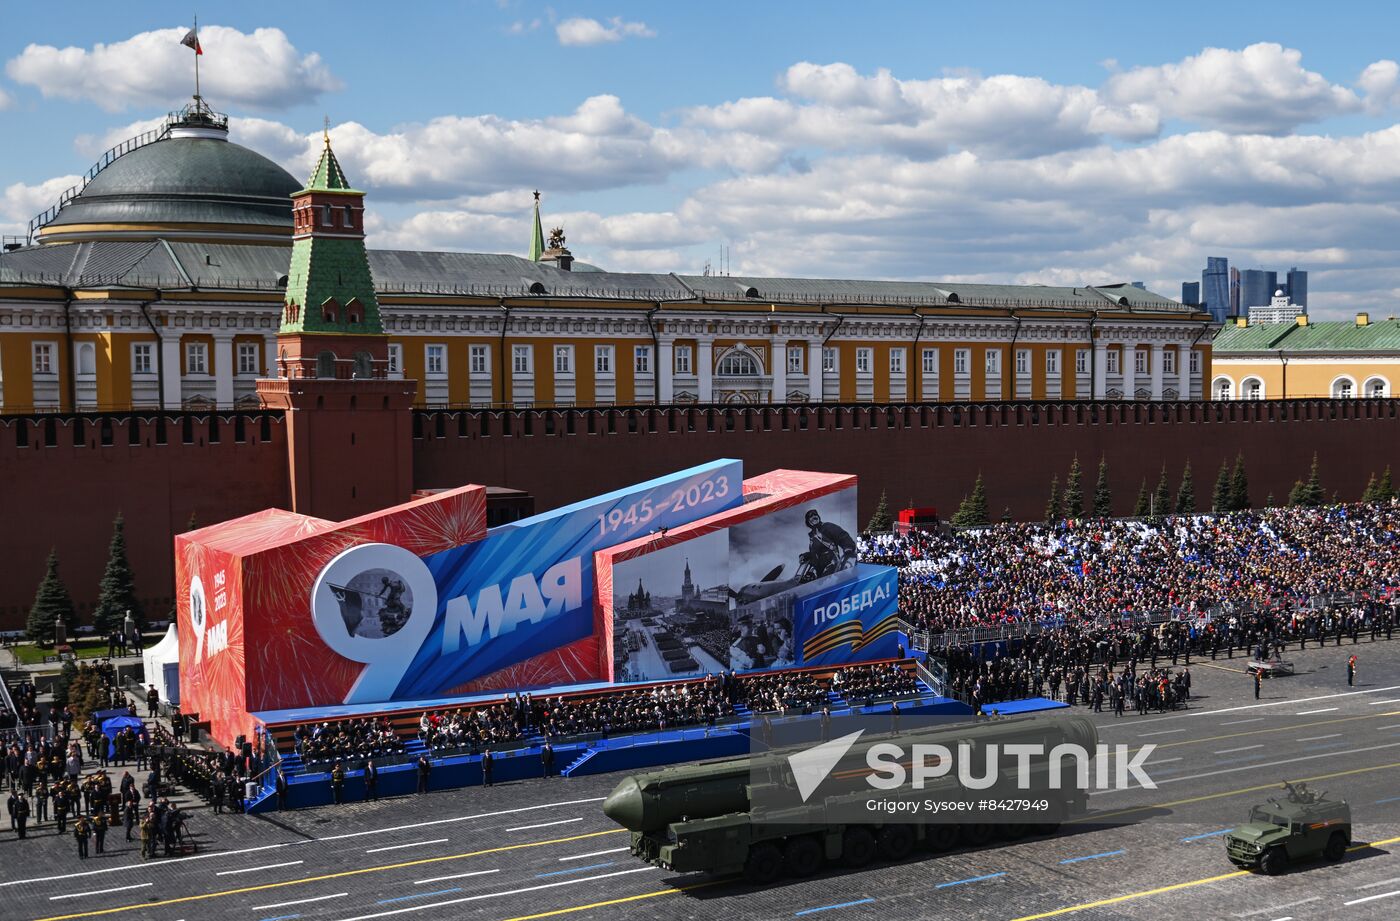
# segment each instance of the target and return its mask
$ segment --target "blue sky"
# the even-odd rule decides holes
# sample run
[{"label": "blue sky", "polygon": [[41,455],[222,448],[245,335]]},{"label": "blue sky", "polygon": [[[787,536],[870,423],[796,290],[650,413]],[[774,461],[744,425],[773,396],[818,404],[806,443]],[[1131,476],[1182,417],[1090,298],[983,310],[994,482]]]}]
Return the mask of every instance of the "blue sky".
[{"label": "blue sky", "polygon": [[[696,271],[728,243],[735,272],[1060,283],[1141,280],[1172,297],[1212,253],[1243,267],[1310,268],[1315,314],[1396,313],[1400,286],[1393,241],[1400,238],[1400,66],[1394,64],[1397,9],[1389,5],[1033,3],[484,3],[239,2],[202,4],[207,98],[234,117],[233,138],[303,173],[325,114],[350,177],[371,193],[373,245],[522,252],[532,187],[544,190],[547,221],[563,223],[576,256],[619,270]],[[190,92],[191,62],[175,31],[190,24],[188,4],[7,4],[0,39],[0,229],[11,234],[108,146],[145,127]]]}]

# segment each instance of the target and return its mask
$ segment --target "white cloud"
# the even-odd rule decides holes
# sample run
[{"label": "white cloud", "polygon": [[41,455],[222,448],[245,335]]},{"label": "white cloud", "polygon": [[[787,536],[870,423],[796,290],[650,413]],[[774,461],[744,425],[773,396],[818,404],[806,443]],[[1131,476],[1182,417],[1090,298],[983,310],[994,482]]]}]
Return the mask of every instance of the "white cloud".
[{"label": "white cloud", "polygon": [[1239,50],[1208,48],[1179,62],[1155,66],[1136,67],[1110,76],[1102,89],[1102,95],[1116,104],[1151,104],[1165,115],[1232,132],[1283,133],[1303,124],[1358,110],[1361,102],[1353,91],[1301,66],[1302,52],[1273,43],[1258,43]]},{"label": "white cloud", "polygon": [[13,99],[4,88],[0,88],[0,111],[9,108],[13,103]]},{"label": "white cloud", "polygon": [[542,24],[542,20],[537,17],[530,20],[518,20],[511,23],[506,30],[508,34],[517,35],[524,34],[538,30]]},{"label": "white cloud", "polygon": [[[92,49],[31,44],[6,64],[6,72],[14,81],[38,88],[46,97],[88,100],[112,112],[134,106],[173,105],[188,97],[193,88],[193,52],[179,43],[187,29],[175,28],[143,32],[120,42],[93,45]],[[202,28],[200,38],[205,53],[200,60],[202,93],[215,105],[275,109],[312,101],[322,93],[340,89],[342,85],[317,53],[300,53],[279,28],[259,28],[248,34],[221,25]]]},{"label": "white cloud", "polygon": [[657,34],[642,21],[625,21],[620,17],[614,17],[608,20],[607,24],[591,18],[573,17],[559,22],[555,28],[559,44],[566,46],[585,46],[619,42],[626,38],[635,37],[648,38],[653,37]]},{"label": "white cloud", "polygon": [[1380,114],[1400,104],[1400,64],[1392,60],[1381,60],[1368,65],[1363,71],[1356,83],[1365,94],[1365,104],[1367,111],[1373,114]]}]

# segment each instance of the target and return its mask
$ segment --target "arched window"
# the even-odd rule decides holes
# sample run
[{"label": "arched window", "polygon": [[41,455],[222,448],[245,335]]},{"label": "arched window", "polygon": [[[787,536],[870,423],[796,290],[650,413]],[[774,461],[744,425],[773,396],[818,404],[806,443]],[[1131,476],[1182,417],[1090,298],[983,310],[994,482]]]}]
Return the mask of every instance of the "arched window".
[{"label": "arched window", "polygon": [[1217,378],[1212,387],[1213,398],[1217,400],[1233,400],[1233,382],[1228,378]]},{"label": "arched window", "polygon": [[1350,399],[1356,395],[1355,381],[1348,377],[1339,377],[1332,383],[1332,397],[1339,399]]},{"label": "arched window", "polygon": [[754,356],[749,352],[739,349],[735,349],[724,355],[719,364],[717,373],[722,376],[744,376],[755,377],[760,375],[759,365]]},{"label": "arched window", "polygon": [[79,346],[78,357],[78,373],[86,375],[95,374],[95,346],[91,343],[83,343]]},{"label": "arched window", "polygon": [[346,228],[352,228],[353,224],[352,207],[346,204],[343,208],[343,226]]},{"label": "arched window", "polygon": [[317,369],[316,374],[317,378],[334,379],[336,376],[336,357],[334,353],[328,350],[319,353],[317,357]]},{"label": "arched window", "polygon": [[1385,398],[1389,397],[1389,386],[1388,381],[1384,378],[1378,377],[1374,377],[1366,381],[1363,391],[1364,395],[1369,398]]},{"label": "arched window", "polygon": [[1264,399],[1264,386],[1261,380],[1257,378],[1247,378],[1242,384],[1242,398],[1249,400],[1260,400]]},{"label": "arched window", "polygon": [[332,226],[332,210],[331,206],[327,204],[322,206],[322,225],[328,227]]},{"label": "arched window", "polygon": [[367,351],[358,351],[354,357],[354,377],[357,379],[370,379],[373,375],[373,365],[372,356]]}]

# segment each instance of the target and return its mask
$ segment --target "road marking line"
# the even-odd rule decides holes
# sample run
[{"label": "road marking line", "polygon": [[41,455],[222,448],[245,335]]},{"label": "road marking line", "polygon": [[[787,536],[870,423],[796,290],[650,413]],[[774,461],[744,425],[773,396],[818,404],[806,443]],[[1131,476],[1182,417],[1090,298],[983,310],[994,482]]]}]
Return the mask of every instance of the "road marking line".
[{"label": "road marking line", "polygon": [[1293,916],[1284,916],[1279,918],[1273,919],[1273,921],[1294,921]]},{"label": "road marking line", "polygon": [[58,900],[82,897],[148,887],[153,885],[152,881],[129,886],[117,887],[108,889],[58,895],[49,897],[52,900]]},{"label": "road marking line", "polygon": [[608,867],[615,865],[615,862],[606,862],[604,863],[572,868],[562,870],[536,874],[536,878],[543,878],[569,874]]},{"label": "road marking line", "polygon": [[562,908],[508,919],[505,921],[530,921],[563,915],[663,896],[677,894],[729,881],[728,877],[681,886],[670,887],[649,892],[607,900]]},{"label": "road marking line", "polygon": [[622,852],[631,851],[631,846],[609,849],[576,855],[572,855],[558,858],[558,861],[562,862]]},{"label": "road marking line", "polygon": [[284,907],[328,900],[347,896],[349,893],[340,893],[303,899],[257,906],[253,906],[251,910],[263,910]]},{"label": "road marking line", "polygon": [[1400,894],[1400,890],[1396,890],[1389,892],[1360,898],[1344,902],[1344,906],[1350,906],[1395,896]]},{"label": "road marking line", "polygon": [[1342,692],[1292,700],[1283,700],[1211,710],[1196,710],[1185,713],[1154,717],[1149,722],[1157,722],[1205,716],[1217,716],[1223,714],[1280,706],[1288,706],[1317,701],[1400,690],[1400,685],[1388,687],[1349,692]]},{"label": "road marking line", "polygon": [[1216,837],[1228,834],[1235,829],[1229,828],[1211,832],[1182,838],[1179,840],[1183,843],[1204,839],[1205,838]]},{"label": "road marking line", "polygon": [[260,921],[290,921],[290,919],[294,919],[302,917],[299,913],[279,916],[262,919]]},{"label": "road marking line", "polygon": [[318,842],[331,841],[431,826],[483,818],[489,818],[555,807],[599,802],[603,801],[604,797],[597,797],[520,807],[516,809],[502,810],[444,819],[434,820],[379,829],[335,835],[314,839]]},{"label": "road marking line", "polygon": [[369,921],[373,919],[461,904],[468,902],[539,891],[545,889],[577,884],[625,875],[656,870],[655,866],[644,866],[638,868],[587,877],[494,892],[476,894],[459,898],[353,917],[342,921]]},{"label": "road marking line", "polygon": [[1298,742],[1304,742],[1317,741],[1325,739],[1342,737],[1342,733],[1333,733],[1333,734],[1311,737],[1303,737],[1296,740]]},{"label": "road marking line", "polygon": [[418,885],[463,878],[484,875],[499,873],[500,869],[493,869],[474,871],[437,877],[416,881],[412,884]]},{"label": "road marking line", "polygon": [[1400,704],[1400,700],[1379,700],[1381,701],[1368,702],[1367,706],[1371,706],[1387,704]]},{"label": "road marking line", "polygon": [[1395,801],[1400,800],[1400,796],[1395,797],[1391,797],[1383,799],[1376,801],[1376,804],[1381,804]]},{"label": "road marking line", "polygon": [[408,900],[458,892],[462,891],[460,887],[455,887],[447,889],[429,892],[415,893],[409,895],[379,900],[376,904],[388,904]]},{"label": "road marking line", "polygon": [[1185,732],[1188,731],[1184,728],[1179,729],[1165,730],[1148,733],[1144,733],[1139,736],[1140,738],[1144,738],[1161,735]]},{"label": "road marking line", "polygon": [[1121,855],[1127,852],[1122,849],[1119,850],[1083,856],[1061,860],[1059,864],[1071,864],[1079,862],[1114,856]]},{"label": "road marking line", "polygon": [[1400,729],[1400,723],[1392,725],[1377,727],[1377,731],[1382,731],[1389,730]]},{"label": "road marking line", "polygon": [[1005,871],[995,873],[937,884],[935,888],[939,889],[1002,877],[1006,875]]},{"label": "road marking line", "polygon": [[1335,707],[1331,707],[1329,708],[1325,708],[1299,712],[1294,715],[1302,716],[1311,715],[1322,713],[1338,711],[1341,708]]},{"label": "road marking line", "polygon": [[294,861],[248,868],[238,869],[218,872],[215,876],[234,875],[259,871],[303,864],[303,860]]},{"label": "road marking line", "polygon": [[0,888],[23,884],[65,880],[127,870],[150,869],[156,866],[164,866],[187,861],[208,859],[214,857],[231,856],[290,846],[303,842],[286,842],[230,851],[220,851],[175,858],[162,858],[158,864],[141,863],[108,867],[100,869],[45,877],[4,881],[0,881]]},{"label": "road marking line", "polygon": [[1357,887],[1358,890],[1362,890],[1369,889],[1400,882],[1400,876],[1387,879]]},{"label": "road marking line", "polygon": [[[1171,783],[1244,771],[1253,771],[1262,766],[1272,767],[1322,758],[1330,758],[1400,747],[1400,743],[1391,743],[1385,745],[1331,752],[1327,752],[1268,762],[1264,765],[1257,764],[1195,773],[1183,777],[1167,778],[1156,783],[1158,787]],[[1120,793],[1132,788],[1125,787],[1094,792],[1102,795]],[[1379,769],[1385,766],[1378,766],[1373,768],[1357,769],[1361,771]],[[1270,787],[1261,786],[1252,789],[1269,789]]]},{"label": "road marking line", "polygon": [[1258,749],[1264,747],[1263,743],[1254,745],[1239,747],[1225,750],[1221,750],[1213,752],[1214,755],[1222,755]]},{"label": "road marking line", "polygon": [[451,840],[445,838],[426,841],[408,843],[371,849],[366,850],[364,853],[369,854],[429,845],[445,843]]},{"label": "road marking line", "polygon": [[514,827],[505,829],[508,832],[536,829],[574,823],[583,821],[583,817],[578,817],[570,819],[531,825]]},{"label": "road marking line", "polygon": [[613,829],[608,831],[591,832],[560,838],[491,847],[457,854],[436,856],[391,864],[359,868],[297,879],[274,882],[228,890],[178,897],[162,900],[43,918],[38,921],[70,921],[70,919],[120,913],[135,910],[149,911],[165,905],[200,901],[227,896],[380,872],[536,847],[573,842],[607,835],[628,833],[625,829]]},{"label": "road marking line", "polygon": [[1234,917],[1239,918],[1244,918],[1251,917],[1263,914],[1270,914],[1277,911],[1295,907],[1305,904],[1320,900],[1321,896],[1315,896],[1293,902],[1276,905],[1265,908],[1235,914]]},{"label": "road marking line", "polygon": [[1237,725],[1250,723],[1264,721],[1265,717],[1254,718],[1220,723],[1219,725],[1224,726]]},{"label": "road marking line", "polygon": [[855,906],[875,902],[874,898],[867,897],[862,899],[801,910],[794,913],[795,916],[801,916],[836,909]]},{"label": "road marking line", "polygon": [[1144,767],[1148,767],[1163,764],[1175,762],[1183,760],[1181,757],[1173,757],[1175,758],[1170,758],[1147,762],[1143,764]]},{"label": "road marking line", "polygon": [[[1390,712],[1373,715],[1353,715],[1300,725],[1277,725],[1273,727],[1249,730],[1185,740],[1157,744],[1158,749],[1167,749],[1246,737],[1278,733],[1288,731],[1295,731],[1300,728],[1306,729],[1317,728],[1362,720],[1369,720],[1390,715]],[[1137,748],[1129,751],[1133,752],[1141,749]]]}]

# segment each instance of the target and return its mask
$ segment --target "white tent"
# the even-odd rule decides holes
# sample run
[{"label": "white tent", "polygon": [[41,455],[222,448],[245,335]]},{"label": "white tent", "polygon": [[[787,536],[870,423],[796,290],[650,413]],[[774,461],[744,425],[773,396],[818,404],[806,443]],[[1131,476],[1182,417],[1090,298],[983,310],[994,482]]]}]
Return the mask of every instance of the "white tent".
[{"label": "white tent", "polygon": [[143,660],[146,685],[155,685],[160,695],[161,700],[179,704],[178,676],[179,646],[176,625],[172,622],[163,638],[157,643],[143,650]]}]

